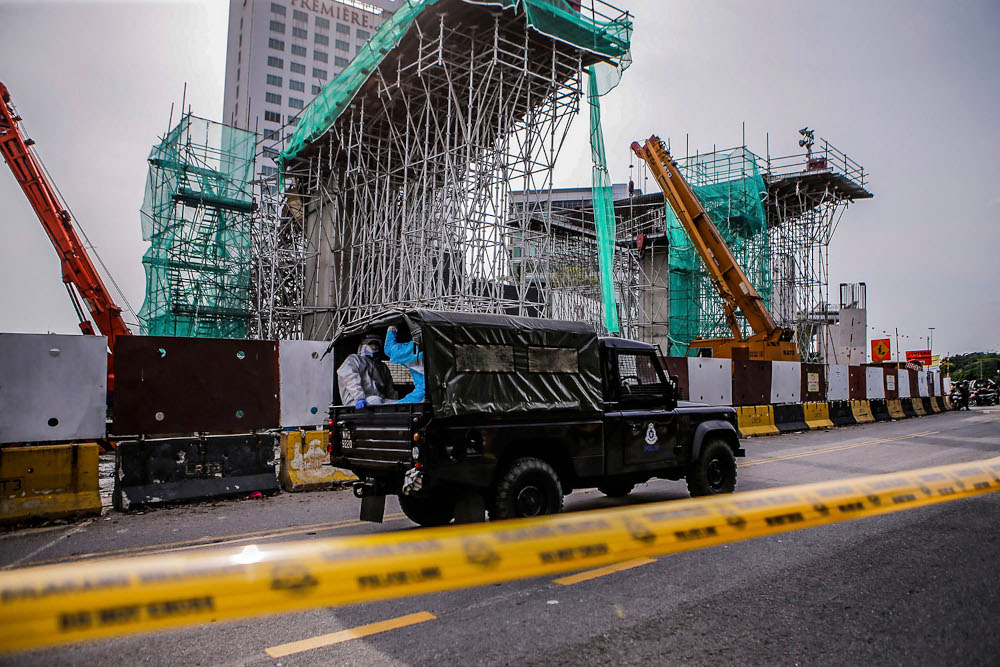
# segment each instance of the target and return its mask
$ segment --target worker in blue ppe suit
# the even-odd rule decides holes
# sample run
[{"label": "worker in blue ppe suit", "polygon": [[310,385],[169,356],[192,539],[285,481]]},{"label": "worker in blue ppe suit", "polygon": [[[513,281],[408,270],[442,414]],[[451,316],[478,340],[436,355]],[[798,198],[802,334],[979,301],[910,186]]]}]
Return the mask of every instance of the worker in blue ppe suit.
[{"label": "worker in blue ppe suit", "polygon": [[382,344],[378,338],[366,338],[360,345],[357,353],[349,355],[337,371],[339,389],[342,405],[352,405],[359,409],[372,405],[380,405],[384,403],[393,403],[397,395],[389,369],[383,361],[378,358]]},{"label": "worker in blue ppe suit", "polygon": [[419,350],[414,342],[396,343],[397,330],[395,326],[390,326],[387,331],[384,348],[385,353],[391,362],[403,365],[409,369],[415,386],[414,390],[398,401],[399,404],[416,403],[423,402],[425,395],[425,386],[423,362],[423,352]]}]

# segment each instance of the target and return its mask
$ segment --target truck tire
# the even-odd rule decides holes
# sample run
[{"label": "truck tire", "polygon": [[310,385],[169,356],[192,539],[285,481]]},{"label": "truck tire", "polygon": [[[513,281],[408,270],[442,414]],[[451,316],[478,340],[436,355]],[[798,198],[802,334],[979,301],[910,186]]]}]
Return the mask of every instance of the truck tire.
[{"label": "truck tire", "polygon": [[629,482],[611,482],[598,486],[597,488],[601,493],[610,498],[619,498],[627,496],[634,488],[636,484]]},{"label": "truck tire", "polygon": [[452,498],[444,496],[433,496],[419,497],[400,495],[399,500],[400,507],[405,516],[418,525],[425,527],[433,527],[447,525],[455,518],[455,504]]},{"label": "truck tire", "polygon": [[563,493],[558,475],[548,463],[534,458],[522,458],[514,461],[499,478],[489,512],[491,520],[537,516],[557,513],[563,510]]},{"label": "truck tire", "polygon": [[688,489],[692,497],[731,493],[735,490],[737,475],[736,460],[732,450],[726,442],[720,439],[712,439],[704,444],[699,459],[691,466],[686,477]]}]

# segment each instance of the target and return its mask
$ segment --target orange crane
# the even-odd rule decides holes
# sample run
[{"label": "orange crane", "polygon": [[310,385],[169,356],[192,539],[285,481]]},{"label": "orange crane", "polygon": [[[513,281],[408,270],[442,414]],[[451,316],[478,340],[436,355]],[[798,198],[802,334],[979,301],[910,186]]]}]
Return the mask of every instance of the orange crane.
[{"label": "orange crane", "polygon": [[[95,323],[100,333],[108,338],[109,353],[109,392],[113,382],[111,362],[117,338],[131,333],[109,291],[101,279],[76,230],[69,212],[62,202],[55,187],[47,177],[40,160],[31,147],[35,142],[26,137],[20,124],[22,119],[15,111],[8,88],[0,81],[0,151],[30,203],[60,258],[64,282],[74,308],[79,318],[81,331],[87,335],[95,335]],[[93,324],[88,318],[80,303],[81,299],[86,306]]]},{"label": "orange crane", "polygon": [[[671,208],[677,216],[703,262],[713,285],[722,299],[725,318],[732,332],[732,337],[704,339],[699,337],[689,343],[689,354],[695,351],[699,356],[776,361],[801,361],[801,356],[792,331],[778,326],[760,296],[751,284],[690,185],[683,176],[665,145],[657,136],[653,136],[642,145],[634,141],[631,148],[638,157],[646,162]],[[740,310],[754,333],[745,338],[736,314]]]}]

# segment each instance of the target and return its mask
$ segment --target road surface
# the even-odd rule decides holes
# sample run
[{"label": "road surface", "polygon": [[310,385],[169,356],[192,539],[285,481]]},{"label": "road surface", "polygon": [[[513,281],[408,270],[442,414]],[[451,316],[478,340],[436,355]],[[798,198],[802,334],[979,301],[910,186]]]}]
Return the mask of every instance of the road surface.
[{"label": "road surface", "polygon": [[[195,626],[184,629],[8,656],[3,664],[48,665],[146,664],[175,665],[487,664],[491,665],[670,664],[996,664],[1000,649],[1000,493],[940,505],[662,557],[556,578],[540,578],[413,598]],[[0,567],[6,568],[107,557],[415,529],[390,499],[384,525],[357,522],[358,502],[348,490],[191,505],[128,515],[112,512],[93,520],[0,533]],[[738,490],[750,490],[1000,457],[1000,410],[996,408],[824,431],[744,440],[749,457],[741,462]],[[593,490],[578,491],[566,500],[568,512],[688,497],[683,482],[653,481],[617,502]]]}]

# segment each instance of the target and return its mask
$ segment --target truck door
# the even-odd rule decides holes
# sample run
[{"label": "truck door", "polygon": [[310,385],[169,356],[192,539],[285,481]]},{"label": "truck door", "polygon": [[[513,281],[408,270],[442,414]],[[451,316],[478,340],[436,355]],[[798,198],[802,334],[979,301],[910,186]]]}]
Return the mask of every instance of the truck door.
[{"label": "truck door", "polygon": [[608,474],[624,473],[663,468],[677,458],[674,449],[677,442],[677,424],[675,411],[667,409],[670,388],[653,351],[641,350],[616,350],[612,376],[618,398],[618,411],[608,413],[607,435]]}]

